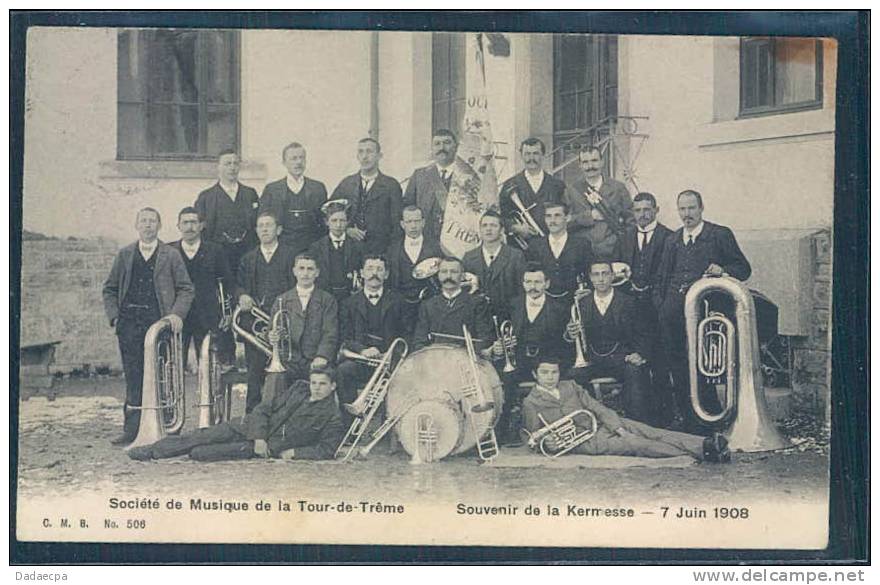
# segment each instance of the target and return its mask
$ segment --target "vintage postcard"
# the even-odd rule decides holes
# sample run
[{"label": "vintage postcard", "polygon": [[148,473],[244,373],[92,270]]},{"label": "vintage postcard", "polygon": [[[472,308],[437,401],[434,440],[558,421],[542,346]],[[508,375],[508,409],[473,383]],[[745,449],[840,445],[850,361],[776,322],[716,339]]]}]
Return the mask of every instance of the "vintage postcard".
[{"label": "vintage postcard", "polygon": [[472,32],[60,27],[35,26],[26,33],[17,532],[18,540],[65,542],[371,544],[820,550],[828,545],[831,312],[837,42],[828,38]]}]

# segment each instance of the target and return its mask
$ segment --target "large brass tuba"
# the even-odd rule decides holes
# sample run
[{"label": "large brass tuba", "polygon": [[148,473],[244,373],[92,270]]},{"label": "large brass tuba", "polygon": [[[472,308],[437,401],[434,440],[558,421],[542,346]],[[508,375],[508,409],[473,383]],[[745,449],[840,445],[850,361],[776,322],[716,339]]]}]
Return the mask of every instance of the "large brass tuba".
[{"label": "large brass tuba", "polygon": [[217,342],[214,334],[209,333],[204,337],[200,351],[198,375],[199,407],[199,428],[204,428],[230,420],[231,410],[232,389],[230,384],[224,382],[218,356]]},{"label": "large brass tuba", "polygon": [[[789,443],[779,433],[768,415],[760,367],[760,353],[753,297],[747,287],[738,280],[725,275],[720,277],[704,277],[691,286],[685,298],[685,315],[688,349],[689,383],[692,406],[697,417],[707,423],[725,423],[733,420],[725,434],[732,451],[755,452],[785,448]],[[721,412],[713,414],[706,411],[700,403],[699,391],[700,383],[725,384],[724,406]],[[707,294],[724,292],[733,300],[735,307],[734,319],[704,308]]]},{"label": "large brass tuba", "polygon": [[135,439],[126,449],[155,443],[167,434],[177,434],[183,426],[185,418],[184,370],[181,333],[173,333],[170,321],[161,318],[149,328],[145,336],[144,349],[144,370],[142,388],[142,406],[127,406],[128,409],[140,411],[140,420],[138,433]]}]

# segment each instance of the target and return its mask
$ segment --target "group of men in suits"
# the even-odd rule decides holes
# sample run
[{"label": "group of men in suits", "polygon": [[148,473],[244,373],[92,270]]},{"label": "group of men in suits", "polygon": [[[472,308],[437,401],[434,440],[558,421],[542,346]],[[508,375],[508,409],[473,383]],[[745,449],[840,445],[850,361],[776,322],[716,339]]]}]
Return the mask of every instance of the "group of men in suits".
[{"label": "group of men in suits", "polygon": [[[702,221],[702,197],[695,191],[682,191],[677,203],[684,226],[675,233],[656,221],[659,209],[653,194],[640,192],[633,201],[625,185],[605,176],[601,150],[588,146],[578,153],[582,176],[569,186],[543,171],[545,144],[533,137],[519,145],[525,169],[503,184],[498,210],[490,209],[479,218],[480,245],[459,258],[445,254],[440,244],[446,199],[455,181],[468,181],[474,171],[457,156],[458,140],[452,131],[438,130],[433,137],[434,164],[415,170],[404,193],[399,183],[379,170],[381,147],[372,137],[357,142],[358,172],[343,179],[329,198],[324,184],[305,176],[306,149],[295,141],[281,150],[287,176],[266,186],[261,196],[238,181],[240,157],[228,150],[218,157],[218,181],[178,214],[181,240],[168,247],[157,240],[159,213],[147,208],[138,213],[139,242],[121,250],[104,290],[106,311],[117,331],[127,382],[127,405],[140,405],[144,330],[153,321],[164,316],[198,344],[209,333],[217,336],[224,361],[232,361],[233,335],[225,331],[216,289],[218,280],[245,315],[257,308],[271,315],[285,311],[292,353],[283,357],[290,381],[308,379],[310,371],[339,368],[333,380],[344,418],[360,414],[351,405],[372,371],[360,360],[347,359],[338,352],[340,347],[368,358],[379,358],[399,336],[407,339],[415,350],[435,342],[459,341],[466,325],[480,354],[498,365],[513,357],[516,371],[502,374],[506,397],[501,426],[504,441],[517,441],[525,385],[543,359],[559,360],[566,371],[574,362],[579,344],[591,366],[571,374],[586,385],[591,377],[610,375],[622,381],[627,414],[637,420],[667,427],[672,422],[673,402],[687,419],[683,309],[684,292],[703,274],[726,273],[745,280],[751,270],[729,229]],[[267,355],[247,342],[248,413],[262,403]],[[433,283],[415,276],[414,268],[429,258],[441,258]],[[614,287],[612,261],[624,261],[632,269],[627,287]],[[138,428],[127,413],[124,432],[116,443],[131,442]],[[498,324],[510,320],[512,335],[500,336]]]}]

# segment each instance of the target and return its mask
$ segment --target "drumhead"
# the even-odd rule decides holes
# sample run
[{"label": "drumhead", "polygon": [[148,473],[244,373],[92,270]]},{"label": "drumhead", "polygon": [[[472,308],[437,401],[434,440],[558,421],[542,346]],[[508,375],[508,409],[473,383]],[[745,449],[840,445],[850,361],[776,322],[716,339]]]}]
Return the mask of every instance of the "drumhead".
[{"label": "drumhead", "polygon": [[447,456],[455,449],[462,438],[463,422],[461,412],[457,405],[449,401],[435,400],[426,400],[411,407],[395,427],[399,441],[407,453],[413,456],[418,448],[419,458],[423,461],[437,461]]}]

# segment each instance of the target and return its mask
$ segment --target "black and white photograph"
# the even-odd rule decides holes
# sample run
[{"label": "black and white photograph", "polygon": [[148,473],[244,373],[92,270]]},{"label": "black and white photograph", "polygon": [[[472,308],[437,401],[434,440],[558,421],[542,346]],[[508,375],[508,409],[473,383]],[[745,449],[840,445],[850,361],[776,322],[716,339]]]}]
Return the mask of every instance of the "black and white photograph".
[{"label": "black and white photograph", "polygon": [[835,154],[838,41],[816,36],[509,32],[488,25],[484,30],[318,30],[298,27],[295,16],[282,29],[248,26],[31,26],[25,50],[15,534],[19,541],[83,542],[823,550],[829,545]]}]

